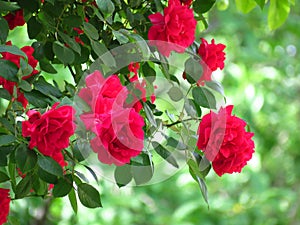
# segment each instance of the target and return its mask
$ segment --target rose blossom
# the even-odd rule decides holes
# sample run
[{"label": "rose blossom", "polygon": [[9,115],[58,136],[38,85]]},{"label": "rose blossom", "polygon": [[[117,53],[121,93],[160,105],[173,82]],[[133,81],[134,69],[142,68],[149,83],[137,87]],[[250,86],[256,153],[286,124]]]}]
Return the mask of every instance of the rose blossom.
[{"label": "rose blossom", "polygon": [[211,112],[203,117],[198,129],[199,138],[197,144],[198,148],[203,151],[205,156],[212,164],[214,170],[220,177],[225,173],[241,172],[241,170],[247,163],[251,159],[254,152],[254,143],[252,139],[253,133],[245,131],[246,122],[239,118],[231,114],[234,106],[230,105],[225,108],[221,108],[218,113]]},{"label": "rose blossom", "polygon": [[7,217],[9,213],[10,207],[10,200],[11,200],[9,196],[9,190],[7,189],[0,188],[0,224],[5,224],[3,223],[7,222]]},{"label": "rose blossom", "polygon": [[91,108],[89,112],[83,113],[80,117],[87,129],[95,133],[96,137],[91,140],[91,146],[94,152],[98,154],[99,161],[108,164],[123,165],[121,164],[129,163],[131,158],[137,156],[141,151],[143,147],[143,143],[144,133],[142,128],[144,124],[143,118],[132,108],[127,108],[124,106],[128,95],[128,90],[121,83],[117,75],[113,75],[105,79],[99,71],[96,71],[86,77],[86,88],[81,89],[78,96],[83,99]]},{"label": "rose blossom", "polygon": [[[36,68],[38,62],[33,56],[34,49],[30,46],[25,46],[20,49],[27,55],[28,61],[28,63],[33,69],[32,73],[26,76],[23,76],[22,79],[25,80],[34,75],[38,74],[40,72],[35,69],[35,66]],[[19,68],[20,68],[20,59],[24,57],[16,55],[7,52],[3,52],[2,55],[2,59],[8,60],[12,62]],[[12,96],[13,94],[14,89],[15,85],[16,87],[18,86],[16,82],[9,81],[0,76],[0,85],[2,85],[4,89],[6,89]],[[28,103],[28,102],[23,93],[17,88],[17,99],[15,99],[21,103],[25,109]],[[5,44],[7,45],[13,45],[10,41]]]},{"label": "rose blossom", "polygon": [[75,111],[71,106],[62,106],[58,108],[57,107],[59,103],[55,103],[51,109],[42,115],[38,112],[34,110],[29,110],[27,114],[29,118],[28,120],[22,122],[22,135],[25,137],[30,137],[29,148],[37,147],[38,150],[43,154],[51,157],[61,165],[62,167],[66,165],[61,150],[69,146],[69,139],[74,133],[75,129],[75,125],[73,121],[74,117]]},{"label": "rose blossom", "polygon": [[227,47],[223,44],[215,44],[215,40],[213,38],[210,45],[204,38],[201,38],[202,43],[200,45],[198,51],[198,53],[202,60],[201,63],[203,70],[203,74],[199,80],[198,83],[199,84],[204,81],[210,81],[212,72],[217,70],[218,68],[222,70],[224,68],[224,64],[225,56],[224,49]]},{"label": "rose blossom", "polygon": [[160,13],[156,13],[149,16],[149,18],[153,25],[149,30],[148,34],[148,38],[152,44],[157,46],[158,50],[164,55],[168,57],[172,50],[181,53],[189,46],[194,42],[195,38],[195,31],[197,22],[194,18],[193,10],[188,8],[186,5],[182,5],[179,0],[169,0],[168,6],[164,10],[164,16]]},{"label": "rose blossom", "polygon": [[4,19],[8,22],[9,28],[11,30],[12,30],[16,27],[18,26],[22,26],[26,23],[25,22],[23,14],[23,10],[21,9],[16,11],[15,11],[6,15],[5,17],[4,15]]}]

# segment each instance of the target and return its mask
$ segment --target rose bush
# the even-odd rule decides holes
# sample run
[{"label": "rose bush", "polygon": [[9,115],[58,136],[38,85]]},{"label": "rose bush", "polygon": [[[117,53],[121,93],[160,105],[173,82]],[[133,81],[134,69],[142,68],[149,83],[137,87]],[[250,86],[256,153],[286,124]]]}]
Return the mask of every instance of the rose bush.
[{"label": "rose bush", "polygon": [[[74,211],[77,212],[77,198],[86,207],[94,208],[102,206],[99,191],[90,184],[81,168],[86,168],[97,181],[97,173],[90,166],[91,161],[95,167],[107,164],[114,171],[113,178],[119,187],[129,184],[140,185],[149,183],[154,176],[161,172],[153,167],[161,164],[170,171],[180,169],[183,164],[187,164],[190,174],[198,184],[207,203],[207,190],[205,179],[212,166],[217,175],[221,176],[225,173],[240,172],[250,159],[254,151],[253,133],[245,131],[246,122],[232,114],[232,105],[220,109],[218,113],[211,112],[205,116],[205,110],[217,110],[220,104],[217,100],[225,97],[222,85],[211,77],[212,73],[218,69],[223,70],[225,57],[225,44],[215,43],[214,38],[209,44],[203,37],[198,44],[199,36],[205,36],[204,30],[208,27],[207,15],[216,1],[211,1],[204,5],[202,0],[136,1],[86,1],[82,0],[68,1],[53,0],[49,1],[1,1],[0,14],[0,52],[2,56],[0,62],[1,69],[0,74],[0,148],[2,184],[10,188],[11,195],[16,199],[24,198],[30,195],[44,197],[61,197],[68,196]],[[12,34],[9,29],[25,24],[31,46],[20,48],[7,42]],[[185,71],[187,83],[176,75]],[[98,157],[99,161],[90,160],[89,156],[93,159]],[[49,184],[53,184],[53,189],[49,189]],[[199,124],[198,133],[195,126]],[[207,167],[202,170],[203,163]],[[200,150],[195,151],[197,145]],[[145,40],[148,36],[149,43]],[[64,75],[69,74],[68,79]]]}]

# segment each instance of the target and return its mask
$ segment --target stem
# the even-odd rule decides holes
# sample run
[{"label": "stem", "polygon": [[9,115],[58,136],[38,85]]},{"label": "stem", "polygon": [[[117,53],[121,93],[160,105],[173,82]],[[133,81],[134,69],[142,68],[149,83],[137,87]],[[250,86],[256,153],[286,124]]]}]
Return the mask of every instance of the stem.
[{"label": "stem", "polygon": [[170,124],[163,124],[163,126],[167,126],[165,127],[169,128],[176,125],[181,123],[184,122],[190,121],[194,120],[201,121],[201,119],[195,118],[190,118],[182,120],[177,120],[177,121]]}]

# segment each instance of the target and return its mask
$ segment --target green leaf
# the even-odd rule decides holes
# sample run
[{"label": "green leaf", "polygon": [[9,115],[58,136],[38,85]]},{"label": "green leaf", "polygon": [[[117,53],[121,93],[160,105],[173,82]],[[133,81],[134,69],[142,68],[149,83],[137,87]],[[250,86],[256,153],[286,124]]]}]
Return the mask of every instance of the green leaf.
[{"label": "green leaf", "polygon": [[4,18],[0,17],[0,43],[3,43],[3,45],[6,41],[9,31],[9,27],[7,22]]},{"label": "green leaf", "polygon": [[137,185],[144,184],[148,182],[153,177],[154,171],[153,162],[151,161],[151,157],[150,155],[145,153],[142,153],[137,156],[131,159],[131,173],[136,184]]},{"label": "green leaf", "polygon": [[132,175],[134,180],[137,186],[138,185],[144,184],[146,183],[151,180],[151,179],[153,176],[154,170],[153,172],[153,167],[150,165],[140,165],[138,166],[131,166]]},{"label": "green leaf", "polygon": [[53,51],[54,53],[60,61],[66,65],[68,64],[72,64],[75,58],[75,55],[72,50],[67,47],[61,43],[57,41],[56,40],[53,44]]},{"label": "green leaf", "polygon": [[17,140],[15,136],[13,135],[1,135],[0,138],[0,146],[9,145],[16,141]]},{"label": "green leaf", "polygon": [[27,99],[29,103],[39,108],[45,108],[52,103],[51,102],[51,101],[47,96],[36,90],[32,90],[31,92],[24,92],[24,95],[26,99]]},{"label": "green leaf", "polygon": [[83,29],[85,33],[90,39],[97,40],[99,39],[99,34],[97,29],[90,23],[84,22],[83,25]]},{"label": "green leaf", "polygon": [[93,170],[93,169],[88,166],[84,165],[85,168],[88,169],[88,170],[94,178],[97,183],[98,183],[98,178],[96,174]]},{"label": "green leaf", "polygon": [[26,145],[24,144],[22,144],[16,149],[15,154],[15,158],[17,166],[21,171],[21,172],[25,174],[26,173],[29,171],[33,170],[37,162],[37,157],[36,153],[32,150],[28,149]]},{"label": "green leaf", "polygon": [[114,12],[115,8],[115,7],[112,1],[110,0],[96,0],[96,2],[100,10],[103,14],[105,18],[109,17]]},{"label": "green leaf", "polygon": [[21,80],[19,86],[18,87],[23,90],[27,92],[30,92],[32,89],[32,87],[30,83],[25,80]]},{"label": "green leaf", "polygon": [[24,178],[18,183],[16,187],[15,196],[17,199],[25,197],[30,191],[32,188],[32,176],[28,175],[26,176],[24,177],[26,178]]},{"label": "green leaf", "polygon": [[284,23],[288,16],[290,11],[290,7],[289,0],[270,0],[270,4],[268,14],[268,25],[271,30],[274,30],[281,26]]},{"label": "green leaf", "polygon": [[5,118],[1,118],[0,116],[0,122],[6,129],[12,133],[16,132],[15,131],[15,127]]},{"label": "green leaf", "polygon": [[73,187],[73,182],[72,175],[68,174],[70,175],[66,175],[63,177],[58,179],[58,182],[54,185],[53,192],[52,192],[54,197],[63,197],[69,194],[71,190]]},{"label": "green leaf", "polygon": [[4,12],[13,11],[20,9],[20,8],[17,4],[16,2],[10,2],[0,1],[0,13]]},{"label": "green leaf", "polygon": [[265,5],[265,0],[256,0],[254,1],[258,4],[256,5],[259,5],[261,9],[263,9]]},{"label": "green leaf", "polygon": [[62,95],[61,91],[56,87],[45,81],[44,77],[39,77],[39,79],[34,83],[35,89],[39,91],[45,95],[48,96],[54,96],[58,98],[60,98]]},{"label": "green leaf", "polygon": [[6,173],[0,171],[0,183],[2,183],[6,181],[10,180],[10,179]]},{"label": "green leaf", "polygon": [[2,98],[10,101],[12,97],[9,92],[5,89],[4,88],[0,88],[0,98]]},{"label": "green leaf", "polygon": [[0,59],[0,67],[1,69],[0,76],[6,79],[7,80],[11,81],[16,82],[18,81],[17,74],[19,69],[16,64],[8,60]]},{"label": "green leaf", "polygon": [[167,140],[167,144],[165,144],[179,150],[186,150],[187,148],[187,146],[183,143],[179,141],[172,137],[168,137]]},{"label": "green leaf", "polygon": [[156,71],[150,66],[148,62],[146,62],[142,65],[142,69],[141,67],[144,76],[147,80],[148,82],[153,83],[155,81],[156,77]]},{"label": "green leaf", "polygon": [[152,144],[153,147],[156,152],[164,159],[172,165],[177,168],[179,168],[179,166],[176,160],[172,154],[171,152],[170,152],[157,142],[155,141],[153,141]]},{"label": "green leaf", "polygon": [[176,102],[180,101],[183,97],[183,94],[180,88],[174,86],[170,88],[168,92],[168,94],[171,100],[175,102]]},{"label": "green leaf", "polygon": [[155,118],[151,109],[148,105],[147,103],[143,103],[144,110],[147,118],[148,120],[151,124],[152,125],[155,127],[157,127],[157,124]]},{"label": "green leaf", "polygon": [[44,156],[39,155],[38,158],[38,163],[39,167],[50,174],[51,174],[58,177],[62,177],[63,175],[63,171],[61,166],[54,160],[50,157]]},{"label": "green leaf", "polygon": [[39,61],[40,68],[44,71],[48,73],[55,74],[57,73],[56,69],[51,65],[53,64],[50,64],[48,60],[45,59],[41,59],[43,60]]},{"label": "green leaf", "polygon": [[85,206],[89,208],[93,208],[102,207],[100,196],[99,192],[93,187],[90,185],[86,183],[82,183],[78,185],[78,195],[81,203]]},{"label": "green leaf", "polygon": [[91,40],[91,45],[93,50],[100,58],[103,63],[107,65],[112,65],[114,67],[116,66],[116,62],[113,56],[109,50],[107,49],[105,45],[97,41]]},{"label": "green leaf", "polygon": [[24,0],[21,0],[17,1],[19,5],[22,9],[25,9],[31,12],[35,12],[39,9],[39,5],[38,1],[34,1],[30,0],[32,1]]},{"label": "green leaf", "polygon": [[47,183],[40,179],[37,175],[33,175],[33,182],[32,187],[34,191],[35,191],[37,195],[44,196],[46,195],[48,191],[48,187]]},{"label": "green leaf", "polygon": [[17,47],[13,45],[12,46],[8,45],[0,45],[0,53],[4,52],[8,52],[12,54],[24,57],[26,59],[27,59],[27,55],[21,50]]},{"label": "green leaf", "polygon": [[224,97],[225,97],[224,89],[221,83],[220,83],[216,81],[208,81],[210,82],[205,82],[205,85],[211,89],[219,93]]},{"label": "green leaf", "polygon": [[71,15],[64,17],[63,22],[63,24],[69,25],[68,26],[73,28],[74,27],[79,27],[81,26],[83,22],[83,18],[81,16],[75,15]]},{"label": "green leaf", "polygon": [[126,186],[132,179],[131,166],[126,164],[125,165],[116,167],[115,171],[114,172],[114,177],[117,184],[120,187]]},{"label": "green leaf", "polygon": [[184,108],[188,115],[194,118],[199,117],[201,117],[202,113],[201,108],[197,105],[193,99],[186,99],[185,103],[184,104]]},{"label": "green leaf", "polygon": [[[8,169],[9,175],[11,179],[11,182],[12,188],[15,192],[16,186],[16,165],[11,158],[11,157],[9,158]],[[11,155],[13,155],[12,153]]]},{"label": "green leaf", "polygon": [[71,189],[71,190],[68,195],[69,200],[73,210],[75,213],[76,214],[77,214],[78,208],[76,195],[74,189]]},{"label": "green leaf", "polygon": [[193,58],[189,58],[185,63],[185,72],[187,80],[190,84],[193,84],[197,82],[201,77],[203,73],[203,70],[201,65],[199,61]]},{"label": "green leaf", "polygon": [[195,101],[195,103],[203,107],[211,109],[216,109],[216,101],[215,97],[208,89],[201,87],[194,87],[192,91],[192,95]]},{"label": "green leaf", "polygon": [[256,7],[257,3],[256,4],[255,0],[235,0],[236,5],[237,9],[243,13],[248,13]]},{"label": "green leaf", "polygon": [[29,37],[31,39],[35,39],[38,35],[43,29],[43,25],[39,22],[35,16],[32,16],[27,23],[28,38]]},{"label": "green leaf", "polygon": [[118,41],[120,44],[124,44],[129,42],[129,39],[122,33],[118,31],[114,30],[112,31],[114,36]]},{"label": "green leaf", "polygon": [[76,42],[75,39],[71,38],[70,36],[65,34],[65,33],[59,31],[58,33],[61,38],[62,38],[64,42],[70,46],[73,50],[79,54],[81,54],[81,48],[79,44],[79,43]]},{"label": "green leaf", "polygon": [[210,10],[213,6],[216,1],[217,0],[195,0],[193,4],[193,8],[196,13],[198,14],[202,14]]}]

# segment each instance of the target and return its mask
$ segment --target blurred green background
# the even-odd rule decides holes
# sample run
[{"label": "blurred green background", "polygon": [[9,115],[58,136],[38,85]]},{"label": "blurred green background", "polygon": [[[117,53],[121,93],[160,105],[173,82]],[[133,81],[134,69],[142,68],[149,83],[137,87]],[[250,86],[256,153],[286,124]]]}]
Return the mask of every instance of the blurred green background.
[{"label": "blurred green background", "polygon": [[[73,224],[92,225],[100,224],[111,225],[190,225],[194,224],[209,225],[278,225],[283,224],[296,225],[300,224],[300,202],[298,198],[300,194],[300,148],[299,128],[300,110],[300,66],[299,62],[300,36],[300,7],[294,7],[286,23],[276,31],[270,31],[267,26],[267,8],[262,12],[258,7],[249,14],[245,15],[238,12],[234,4],[230,4],[229,8],[224,11],[219,11],[216,6],[209,17],[210,28],[202,35],[207,39],[214,38],[217,43],[223,42],[227,45],[226,51],[227,55],[226,64],[224,71],[215,73],[215,78],[223,83],[228,104],[234,103],[235,107],[234,113],[248,122],[255,135],[256,152],[253,158],[240,174],[228,175],[219,178],[211,171],[207,179],[210,209],[204,202],[197,185],[190,176],[186,168],[164,182],[148,186],[132,188],[117,188],[115,184],[105,181],[100,181],[100,189],[104,208],[98,209],[89,209],[79,206],[78,215],[74,215],[67,198],[45,203],[38,199],[17,200],[12,203],[10,217],[15,217],[19,219],[21,224],[50,224],[69,225]],[[21,47],[27,43],[25,38],[18,36],[18,30],[14,30],[11,36],[15,44]],[[57,74],[57,79],[63,79],[66,74]]]}]

